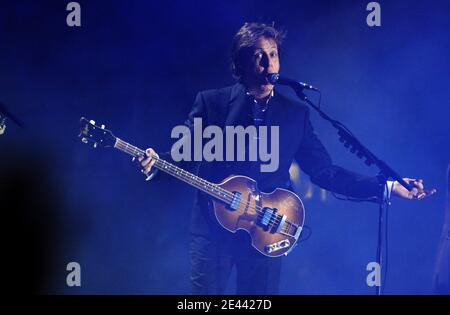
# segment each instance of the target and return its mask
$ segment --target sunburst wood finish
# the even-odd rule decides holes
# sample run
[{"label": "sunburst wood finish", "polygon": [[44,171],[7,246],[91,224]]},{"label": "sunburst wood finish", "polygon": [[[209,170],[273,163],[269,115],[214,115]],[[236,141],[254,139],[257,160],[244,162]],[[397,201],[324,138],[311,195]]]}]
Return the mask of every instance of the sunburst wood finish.
[{"label": "sunburst wood finish", "polygon": [[[242,229],[248,232],[252,239],[252,244],[258,251],[267,256],[276,257],[288,253],[296,244],[301,232],[304,222],[304,208],[302,202],[298,196],[287,190],[279,188],[270,193],[260,192],[255,181],[249,177],[241,176],[231,176],[218,184],[210,182],[196,175],[178,167],[154,155],[152,157],[155,161],[154,167],[210,195],[217,220],[224,228],[232,232]],[[146,152],[114,136],[111,131],[97,125],[92,121],[81,117],[81,125],[80,136],[84,143],[93,143],[95,147],[113,147],[134,157],[146,157]]]},{"label": "sunburst wood finish", "polygon": [[[223,227],[232,232],[242,229],[248,232],[252,239],[252,246],[265,255],[275,257],[288,253],[296,243],[297,239],[294,236],[297,228],[302,228],[304,223],[304,207],[302,202],[298,196],[287,190],[278,188],[270,193],[260,192],[257,186],[257,182],[248,177],[242,176],[230,176],[219,184],[218,186],[230,192],[238,192],[242,193],[241,205],[235,210],[231,209],[227,203],[213,198],[213,206],[216,218]],[[280,216],[286,215],[288,223],[293,224],[289,233],[278,233],[263,228],[259,223],[264,207],[277,209],[276,214]],[[265,250],[265,246],[282,241],[288,239],[291,246],[269,253]],[[261,213],[257,213],[255,209],[260,209]]]}]

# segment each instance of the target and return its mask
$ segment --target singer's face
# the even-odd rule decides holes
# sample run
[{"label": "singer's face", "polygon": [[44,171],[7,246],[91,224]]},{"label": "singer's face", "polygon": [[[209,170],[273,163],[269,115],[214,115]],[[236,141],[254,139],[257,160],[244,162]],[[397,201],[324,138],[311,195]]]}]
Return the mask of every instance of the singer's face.
[{"label": "singer's face", "polygon": [[250,51],[246,59],[243,71],[243,82],[249,87],[257,87],[261,90],[266,90],[271,91],[273,87],[268,81],[266,77],[268,73],[278,73],[280,68],[277,43],[273,39],[261,37],[254,47]]}]

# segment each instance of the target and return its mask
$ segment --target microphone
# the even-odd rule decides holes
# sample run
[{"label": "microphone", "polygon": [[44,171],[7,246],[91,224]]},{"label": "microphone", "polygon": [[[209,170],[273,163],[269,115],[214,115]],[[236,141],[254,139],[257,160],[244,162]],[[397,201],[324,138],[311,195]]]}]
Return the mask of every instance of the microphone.
[{"label": "microphone", "polygon": [[267,80],[273,85],[277,84],[290,86],[294,88],[298,87],[302,87],[302,88],[311,90],[316,91],[318,91],[318,89],[306,83],[287,78],[281,76],[277,73],[269,73],[271,74],[267,74]]}]

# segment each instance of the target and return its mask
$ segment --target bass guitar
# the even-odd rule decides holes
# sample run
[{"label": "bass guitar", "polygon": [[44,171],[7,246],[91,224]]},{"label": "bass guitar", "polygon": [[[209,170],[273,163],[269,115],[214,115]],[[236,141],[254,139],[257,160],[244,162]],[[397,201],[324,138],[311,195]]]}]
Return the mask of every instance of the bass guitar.
[{"label": "bass guitar", "polygon": [[[212,183],[169,162],[162,159],[157,156],[152,156],[155,161],[154,167],[202,191],[210,196],[212,206],[215,216],[222,227],[233,233],[240,229],[245,230],[251,237],[253,247],[265,256],[276,257],[288,254],[297,243],[304,224],[305,212],[303,204],[300,198],[289,190],[278,188],[270,193],[260,192],[255,181],[249,177],[237,175],[230,176],[219,183]],[[90,143],[97,147],[112,147],[137,158],[146,156],[145,151],[120,139],[102,125],[98,126],[94,121],[81,118],[81,127],[79,136],[84,143]]]}]

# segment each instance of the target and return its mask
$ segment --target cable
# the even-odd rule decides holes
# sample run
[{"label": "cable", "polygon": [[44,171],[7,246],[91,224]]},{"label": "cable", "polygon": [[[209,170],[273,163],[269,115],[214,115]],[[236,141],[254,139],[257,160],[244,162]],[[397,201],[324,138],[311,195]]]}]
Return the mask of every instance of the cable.
[{"label": "cable", "polygon": [[303,232],[301,235],[299,241],[298,239],[299,244],[301,242],[303,242],[307,240],[311,237],[312,233],[312,229],[309,226],[305,225],[303,226],[303,230],[308,230],[309,232],[305,238],[302,238]]}]

